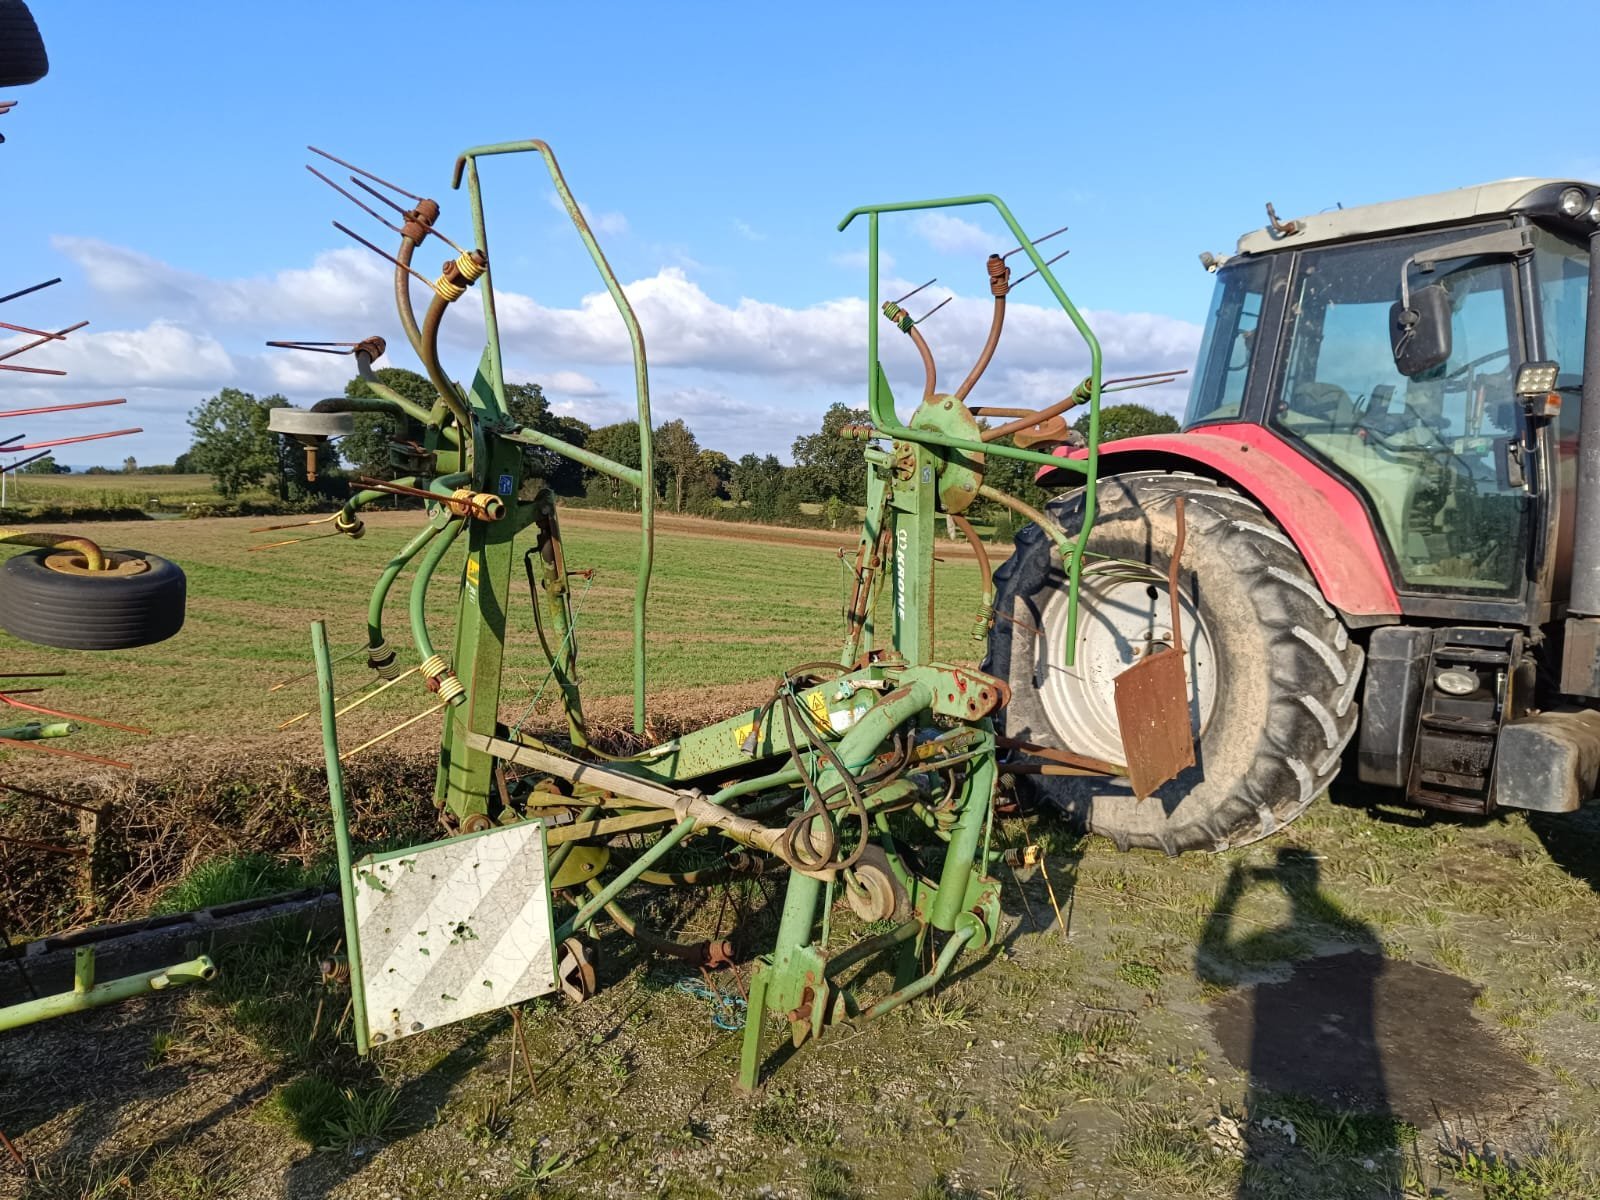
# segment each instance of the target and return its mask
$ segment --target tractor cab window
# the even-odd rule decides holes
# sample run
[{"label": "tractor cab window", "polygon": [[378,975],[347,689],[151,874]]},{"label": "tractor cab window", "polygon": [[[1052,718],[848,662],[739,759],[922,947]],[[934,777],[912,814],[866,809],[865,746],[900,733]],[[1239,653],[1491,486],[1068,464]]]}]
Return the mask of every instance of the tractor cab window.
[{"label": "tractor cab window", "polygon": [[1266,259],[1255,259],[1224,267],[1220,271],[1206,325],[1184,423],[1185,428],[1202,421],[1238,420],[1253,355],[1252,351],[1271,265]]},{"label": "tractor cab window", "polygon": [[1483,258],[1445,263],[1430,273],[1412,271],[1411,288],[1442,283],[1449,297],[1453,345],[1447,362],[1411,378],[1395,367],[1390,340],[1390,308],[1400,297],[1401,267],[1419,248],[1464,235],[1455,229],[1444,234],[1302,252],[1291,287],[1291,337],[1276,391],[1271,421],[1282,432],[1301,441],[1365,492],[1396,560],[1404,589],[1506,595],[1522,590],[1526,558],[1527,494],[1515,470],[1519,430],[1512,375],[1520,360],[1512,269],[1506,261]]}]

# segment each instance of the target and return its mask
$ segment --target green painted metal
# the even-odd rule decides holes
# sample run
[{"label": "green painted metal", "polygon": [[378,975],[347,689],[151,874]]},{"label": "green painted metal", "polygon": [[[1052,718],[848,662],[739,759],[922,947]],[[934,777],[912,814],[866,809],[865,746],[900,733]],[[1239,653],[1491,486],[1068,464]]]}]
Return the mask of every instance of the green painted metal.
[{"label": "green painted metal", "polygon": [[[856,429],[867,465],[867,499],[854,593],[838,649],[777,679],[770,702],[621,759],[591,747],[579,693],[572,591],[554,498],[547,489],[523,502],[524,446],[537,446],[640,489],[641,537],[633,602],[635,730],[645,727],[646,607],[653,563],[655,490],[645,342],[629,303],[544,142],[520,141],[474,147],[458,159],[455,186],[466,180],[477,252],[489,254],[478,160],[522,152],[539,154],[630,334],[643,462],[633,468],[516,424],[508,415],[491,265],[480,279],[487,340],[470,389],[452,384],[437,360],[426,363],[442,398],[427,415],[426,444],[437,452],[455,412],[461,474],[418,482],[442,501],[430,506],[429,523],[383,569],[368,608],[369,641],[381,645],[384,601],[401,573],[416,564],[409,597],[412,633],[431,684],[447,698],[434,797],[457,836],[534,816],[549,821],[556,940],[584,939],[604,912],[644,947],[696,954],[644,929],[616,903],[635,885],[705,884],[740,870],[786,868],[779,929],[751,978],[738,1079],[748,1089],[760,1080],[763,1025],[780,1016],[797,1045],[842,1020],[867,1021],[937,987],[963,953],[993,944],[1000,931],[998,884],[988,873],[997,767],[992,717],[1005,697],[1001,680],[936,660],[933,591],[936,523],[941,513],[960,513],[981,493],[984,463],[996,456],[1061,467],[1084,476],[1092,519],[1097,463],[1100,347],[1003,203],[990,195],[869,207],[852,214],[869,216],[869,429]],[[1089,347],[1090,450],[1082,463],[987,442],[962,400],[936,395],[902,424],[877,356],[879,219],[887,213],[969,204],[991,204],[1010,228]],[[530,524],[539,530],[526,570],[541,623],[542,649],[566,712],[571,748],[504,725],[501,714],[516,536]],[[325,635],[314,636],[341,873],[350,881],[351,857]],[[435,647],[427,625],[427,598],[441,562],[464,537],[466,562],[454,579],[458,620],[448,654]],[[851,967],[890,952],[896,955],[895,989],[874,1002],[845,978]],[[455,487],[501,496],[508,510],[500,521],[451,514],[443,503]],[[1065,553],[1074,607],[1084,542],[1056,532]],[[891,920],[888,932],[863,932],[836,901],[846,896],[862,920]],[[357,980],[360,956],[347,886],[347,935]],[[643,839],[632,855],[612,852],[617,831]],[[426,352],[442,311],[435,300],[421,344]],[[366,1016],[358,1012],[358,1036],[365,1047]]]},{"label": "green painted metal", "polygon": [[[626,295],[598,243],[549,146],[541,140],[530,140],[482,145],[465,151],[457,161],[454,185],[459,187],[463,166],[467,169],[475,232],[479,246],[488,251],[477,165],[479,157],[532,152],[540,155],[566,211],[618,309],[628,333],[634,372],[641,459],[636,480],[623,473],[630,469],[525,429],[516,431],[523,439],[532,433],[546,449],[580,462],[594,458],[585,464],[639,487],[641,524],[641,539],[634,608],[634,732],[644,732],[646,700],[645,615],[654,556],[654,518],[653,433],[649,395],[648,367],[643,333]],[[482,291],[496,394],[503,398],[498,329],[489,279]]]},{"label": "green painted metal", "polygon": [[320,719],[329,792],[346,938],[346,954],[352,982],[352,1013],[358,1052],[364,1055],[368,1048],[368,1024],[365,1006],[360,939],[356,911],[352,850],[336,726],[332,665],[324,622],[318,621],[311,625],[312,652],[316,671]]},{"label": "green painted metal", "polygon": [[211,980],[217,972],[212,960],[204,955],[169,966],[95,984],[95,953],[93,947],[81,947],[75,952],[73,989],[0,1008],[0,1033],[41,1021],[116,1003],[142,995]]}]

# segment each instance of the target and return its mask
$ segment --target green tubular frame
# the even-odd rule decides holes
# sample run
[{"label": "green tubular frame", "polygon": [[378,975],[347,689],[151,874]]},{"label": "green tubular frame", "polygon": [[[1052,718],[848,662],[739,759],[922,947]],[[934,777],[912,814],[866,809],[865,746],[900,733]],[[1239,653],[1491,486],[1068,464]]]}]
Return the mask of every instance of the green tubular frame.
[{"label": "green tubular frame", "polygon": [[[1065,639],[1066,665],[1074,665],[1079,588],[1084,550],[1096,516],[1102,359],[1100,343],[1043,258],[1002,200],[988,193],[946,198],[862,206],[850,211],[836,226],[842,232],[860,215],[868,217],[868,346],[869,410],[875,430],[899,440],[1009,458],[1077,472],[1084,477],[1085,508],[1078,536],[1065,545],[1058,533],[1046,529],[1061,548],[1069,582],[1068,618]],[[932,431],[909,428],[898,419],[878,362],[879,278],[879,220],[881,214],[988,204],[1002,219],[1084,341],[1090,353],[1088,448],[1082,461],[999,444],[978,442]]]},{"label": "green tubular frame", "polygon": [[[639,492],[641,535],[633,617],[634,647],[634,732],[643,733],[645,724],[646,660],[646,608],[654,556],[654,505],[653,448],[647,360],[643,335],[631,305],[570,190],[550,147],[540,139],[473,146],[458,158],[452,186],[458,188],[465,170],[477,245],[487,253],[488,249],[477,161],[481,157],[530,152],[539,154],[578,234],[615,303],[628,332],[634,373],[641,466],[632,469],[531,429],[505,430],[501,435],[515,441],[538,446],[635,486]],[[488,347],[486,357],[490,383],[503,416],[505,412],[503,368],[497,318],[494,304],[491,268],[486,274],[482,295]]]}]

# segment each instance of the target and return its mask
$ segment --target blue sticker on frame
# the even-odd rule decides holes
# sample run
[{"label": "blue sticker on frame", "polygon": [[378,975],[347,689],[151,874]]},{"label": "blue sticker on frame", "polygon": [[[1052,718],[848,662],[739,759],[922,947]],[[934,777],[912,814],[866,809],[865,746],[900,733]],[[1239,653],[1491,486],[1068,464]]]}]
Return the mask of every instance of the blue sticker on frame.
[{"label": "blue sticker on frame", "polygon": [[513,490],[513,478],[511,474],[507,473],[499,476],[498,486],[497,490],[499,495],[506,496],[512,495]]}]

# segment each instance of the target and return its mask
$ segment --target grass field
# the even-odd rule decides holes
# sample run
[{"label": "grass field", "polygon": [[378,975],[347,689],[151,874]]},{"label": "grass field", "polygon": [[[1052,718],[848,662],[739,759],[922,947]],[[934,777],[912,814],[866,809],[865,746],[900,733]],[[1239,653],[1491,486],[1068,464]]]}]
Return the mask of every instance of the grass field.
[{"label": "grass field", "polygon": [[[529,1090],[504,1013],[404,1041],[360,1062],[314,962],[333,945],[288,933],[227,955],[216,985],[0,1036],[0,1126],[29,1160],[25,1171],[0,1164],[0,1193],[43,1198],[179,1197],[302,1198],[627,1196],[1015,1200],[1030,1197],[1586,1200],[1600,1196],[1600,829],[1596,815],[1421,821],[1368,809],[1372,797],[1351,793],[1318,803],[1283,835],[1232,854],[1167,860],[1081,840],[1046,815],[1000,821],[996,841],[1044,848],[1046,871],[1002,872],[1007,929],[1002,945],[907,1011],[804,1047],[749,1098],[732,1089],[739,1035],[718,1028],[693,975],[610,932],[601,943],[602,992],[583,1006],[543,1000],[523,1007],[536,1078]],[[156,726],[143,752],[127,734],[99,733],[72,743],[131,756],[209,751],[244,758],[303,751],[312,732],[270,733],[308,702],[310,689],[265,690],[307,666],[307,619],[326,615],[338,646],[359,642],[366,586],[414,519],[382,517],[361,543],[332,540],[254,554],[246,520],[130,524],[117,531],[185,563],[192,590],[189,627],[167,645],[119,655],[51,655],[5,643],[5,660],[70,666],[75,675],[44,697]],[[827,536],[669,522],[662,535],[650,654],[657,709],[675,715],[713,705],[836,642],[841,572]],[[570,565],[599,570],[582,606],[586,687],[623,715],[633,539],[617,515],[573,513],[567,522]],[[937,578],[942,652],[968,662],[976,567],[952,548]],[[1353,1025],[1372,1034],[1363,1069],[1381,1079],[1386,1103],[1355,1110],[1331,1084],[1353,1056],[1310,1050]],[[427,701],[402,685],[345,723],[349,738],[385,727]],[[540,678],[526,616],[518,617],[510,693],[529,696]],[[714,902],[673,909],[679,930],[706,936],[722,919]],[[440,582],[436,627],[447,642],[449,589]],[[714,977],[732,991],[749,978],[746,966]],[[319,796],[306,795],[307,821],[320,823]],[[340,679],[357,685],[365,668],[347,664]],[[32,763],[11,758],[6,779]]]},{"label": "grass field", "polygon": [[[252,534],[253,529],[298,518],[233,518],[167,522],[96,523],[83,530],[108,547],[131,546],[178,561],[188,576],[189,599],[186,625],[177,637],[153,647],[105,653],[44,650],[0,636],[0,656],[20,669],[66,669],[70,677],[51,682],[40,703],[150,727],[157,737],[147,752],[123,735],[85,730],[76,745],[130,755],[159,754],[161,736],[202,735],[219,739],[269,733],[315,699],[309,679],[274,694],[272,684],[310,669],[309,621],[325,619],[335,652],[365,645],[367,599],[383,565],[419,527],[420,514],[373,515],[361,541],[337,537],[261,551],[251,547],[331,527]],[[842,645],[841,592],[849,567],[838,558],[838,547],[854,548],[854,534],[768,529],[665,517],[657,542],[649,615],[649,685],[666,705],[678,694],[775,679],[785,666],[836,654]],[[569,568],[595,570],[593,582],[574,581],[584,693],[600,713],[621,713],[632,688],[632,614],[638,541],[634,517],[581,509],[563,517]],[[976,662],[982,647],[970,637],[978,601],[978,568],[964,546],[950,544],[935,575],[941,652],[953,661]],[[531,622],[519,543],[514,573],[504,713],[514,721],[539,691],[546,673]],[[415,676],[349,717],[348,736],[368,735],[432,702]],[[437,644],[448,645],[455,622],[455,586],[465,554],[463,541],[439,567],[430,596],[430,628]],[[389,594],[385,630],[406,666],[417,662],[407,618],[408,574]],[[374,678],[359,654],[337,667],[340,689],[355,689]],[[556,712],[551,687],[535,716]]]},{"label": "grass field", "polygon": [[[7,478],[7,507],[24,512],[35,509],[138,509],[158,513],[177,513],[193,506],[208,508],[223,503],[209,474],[38,474],[16,473]],[[267,502],[273,498],[264,488],[241,493],[240,501]]]}]

